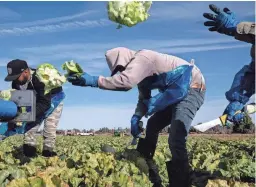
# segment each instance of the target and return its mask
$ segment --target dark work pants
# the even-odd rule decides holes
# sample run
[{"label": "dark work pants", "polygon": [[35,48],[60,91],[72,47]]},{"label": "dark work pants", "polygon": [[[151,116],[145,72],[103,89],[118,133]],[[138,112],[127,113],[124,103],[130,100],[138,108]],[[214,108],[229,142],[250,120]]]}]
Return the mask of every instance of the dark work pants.
[{"label": "dark work pants", "polygon": [[172,105],[168,107],[162,111],[155,113],[148,121],[146,129],[146,134],[145,141],[150,142],[150,144],[156,145],[157,143],[159,133],[162,129],[171,124],[171,127],[168,141],[172,156],[172,160],[180,160],[187,161],[188,159],[187,151],[186,146],[186,142],[187,136],[193,120],[197,112],[202,105],[204,101],[205,91],[201,91],[200,89],[190,89],[188,94],[183,100],[176,104]]}]

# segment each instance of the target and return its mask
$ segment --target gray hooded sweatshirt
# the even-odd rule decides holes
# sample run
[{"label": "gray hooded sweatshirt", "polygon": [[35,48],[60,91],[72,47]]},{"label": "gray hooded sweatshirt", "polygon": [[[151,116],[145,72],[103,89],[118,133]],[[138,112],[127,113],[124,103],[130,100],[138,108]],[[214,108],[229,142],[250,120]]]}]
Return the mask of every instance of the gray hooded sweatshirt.
[{"label": "gray hooded sweatshirt", "polygon": [[[192,64],[182,59],[175,56],[164,54],[149,50],[141,50],[136,52],[127,48],[122,47],[118,47],[107,51],[105,55],[110,70],[113,72],[118,65],[119,65],[125,68],[125,70],[121,72],[110,77],[106,77],[100,76],[98,82],[99,88],[107,90],[127,91],[138,85],[141,81],[150,76],[157,75],[163,73],[168,72],[182,65],[190,65]],[[151,96],[151,90],[143,90],[139,88],[139,100],[135,111],[135,115],[144,116],[147,110],[147,109],[143,102],[144,99],[149,99]],[[193,88],[201,88],[205,89],[205,83],[204,78],[202,74],[198,68],[194,65],[192,72],[192,79],[190,87]]]}]

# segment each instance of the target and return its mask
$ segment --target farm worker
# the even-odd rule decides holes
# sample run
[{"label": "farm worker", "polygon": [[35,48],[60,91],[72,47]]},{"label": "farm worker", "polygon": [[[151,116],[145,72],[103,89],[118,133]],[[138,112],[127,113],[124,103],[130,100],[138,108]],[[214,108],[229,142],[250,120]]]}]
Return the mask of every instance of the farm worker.
[{"label": "farm worker", "polygon": [[[205,82],[202,74],[196,66],[182,59],[175,56],[164,54],[149,50],[134,51],[123,47],[119,47],[107,51],[105,55],[109,67],[112,73],[110,77],[94,76],[84,73],[81,77],[73,76],[68,77],[68,81],[77,86],[85,86],[98,87],[103,90],[124,91],[128,91],[137,85],[139,90],[139,95],[137,107],[134,114],[131,119],[131,132],[133,136],[137,138],[140,134],[139,121],[144,116],[154,115],[148,121],[146,131],[146,135],[145,139],[140,139],[137,149],[147,160],[149,167],[149,177],[154,186],[161,186],[161,180],[156,166],[153,161],[153,157],[155,151],[159,133],[162,129],[171,124],[171,130],[169,138],[169,144],[172,155],[172,162],[167,162],[167,169],[169,172],[170,186],[175,187],[177,186],[182,187],[189,186],[189,170],[188,157],[186,147],[186,139],[193,119],[204,101],[205,89]],[[151,98],[151,90],[157,89],[161,92],[157,95]]]},{"label": "farm worker", "polygon": [[244,117],[244,113],[235,113],[241,110],[245,107],[244,106],[249,100],[252,95],[255,94],[255,23],[249,22],[239,22],[236,18],[234,13],[227,8],[225,8],[222,10],[214,5],[210,4],[209,7],[216,14],[206,13],[202,16],[212,21],[207,21],[203,24],[206,26],[211,26],[208,31],[216,31],[219,33],[234,37],[235,39],[246,42],[252,44],[251,51],[251,60],[250,64],[246,65],[235,75],[231,88],[225,94],[228,101],[230,102],[223,113],[228,115],[228,120],[235,123],[239,123]]},{"label": "farm worker", "polygon": [[40,81],[36,75],[36,70],[28,67],[27,62],[23,60],[16,59],[11,61],[7,65],[7,70],[8,74],[4,81],[12,81],[12,88],[18,90],[34,90],[36,94],[36,122],[31,122],[26,124],[25,129],[24,141],[23,150],[25,156],[32,157],[36,156],[36,138],[35,136],[43,120],[44,121],[44,125],[43,135],[44,139],[42,156],[49,157],[57,155],[53,150],[55,145],[56,133],[57,127],[62,113],[63,105],[63,100],[65,96],[61,87],[51,90],[51,92],[46,95],[44,91],[45,87],[44,83]]}]

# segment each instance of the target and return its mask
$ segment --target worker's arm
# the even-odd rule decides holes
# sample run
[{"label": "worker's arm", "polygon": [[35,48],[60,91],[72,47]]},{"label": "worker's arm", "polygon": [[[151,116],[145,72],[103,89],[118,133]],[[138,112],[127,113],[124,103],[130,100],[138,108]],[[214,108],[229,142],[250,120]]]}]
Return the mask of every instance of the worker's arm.
[{"label": "worker's arm", "polygon": [[36,77],[34,83],[34,85],[36,93],[36,118],[37,120],[42,118],[42,117],[45,113],[51,106],[51,94],[45,94],[45,87],[44,83],[40,82]]},{"label": "worker's arm", "polygon": [[242,22],[238,21],[236,17],[234,12],[233,12],[227,8],[225,8],[222,10],[218,7],[212,4],[208,7],[214,12],[210,13],[204,13],[203,16],[208,19],[204,24],[204,25],[209,27],[209,31],[213,31],[214,32],[216,31],[222,34],[224,34],[235,37],[238,40],[246,42],[253,44],[255,44],[255,23],[251,22]]},{"label": "worker's arm", "polygon": [[[235,36],[234,35],[235,39],[249,43],[253,44],[252,45],[250,55],[251,53],[252,60],[255,65],[255,22],[242,22],[237,25]],[[255,66],[252,67],[255,69]]]},{"label": "worker's arm", "polygon": [[14,118],[17,114],[17,106],[14,102],[10,101],[7,101],[0,99],[0,118],[1,120],[10,119]]},{"label": "worker's arm", "polygon": [[244,66],[236,75],[235,74],[234,80],[230,89],[227,93],[226,91],[226,97],[229,101],[230,102],[226,109],[225,108],[224,114],[228,114],[228,119],[231,121],[235,122],[239,122],[243,119],[244,115],[243,113],[236,114],[237,111],[242,110],[242,109],[249,100],[252,95],[255,94],[255,63],[254,61],[249,65]]},{"label": "worker's arm", "polygon": [[110,77],[96,76],[92,76],[86,73],[84,73],[81,77],[71,76],[68,77],[68,81],[77,86],[86,86],[99,87],[100,89],[116,91],[127,91],[131,89],[139,83],[145,78],[153,75],[154,66],[150,59],[149,60],[146,56],[140,55],[136,55],[136,56],[120,74],[114,74],[116,75]]},{"label": "worker's arm", "polygon": [[140,55],[136,55],[134,59],[130,62],[124,71],[111,77],[106,77],[100,76],[98,82],[99,88],[106,90],[127,91],[131,89],[135,86],[139,84],[145,78],[153,75],[153,72],[154,66],[150,59],[149,60],[146,56]]},{"label": "worker's arm", "polygon": [[143,87],[138,86],[139,93],[137,106],[135,110],[135,115],[136,115],[142,118],[147,112],[147,110],[148,110],[146,105],[145,105],[143,101],[148,100],[151,98],[151,90],[146,88],[141,88]]},{"label": "worker's arm", "polygon": [[241,22],[237,25],[235,35],[234,37],[238,40],[253,44],[255,44],[255,23],[251,22]]}]

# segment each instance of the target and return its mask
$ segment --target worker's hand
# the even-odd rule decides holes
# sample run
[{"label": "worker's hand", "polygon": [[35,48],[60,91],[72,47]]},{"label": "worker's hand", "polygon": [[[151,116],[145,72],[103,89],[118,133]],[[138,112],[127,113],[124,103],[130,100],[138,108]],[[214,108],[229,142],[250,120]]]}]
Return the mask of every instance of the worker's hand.
[{"label": "worker's hand", "polygon": [[67,79],[68,81],[72,83],[72,85],[79,86],[81,86],[86,87],[84,86],[98,87],[98,77],[96,76],[92,76],[86,73],[84,73],[80,76],[74,75],[70,75]]},{"label": "worker's hand", "polygon": [[227,114],[228,115],[227,120],[228,120],[234,123],[238,123],[241,122],[244,117],[244,113],[241,110],[243,109],[244,105],[241,103],[237,101],[232,101],[234,102],[230,102],[230,103],[226,108],[224,112],[224,114]]},{"label": "worker's hand", "polygon": [[227,8],[224,8],[223,11],[215,5],[212,4],[208,6],[215,14],[208,13],[204,13],[203,16],[209,20],[212,20],[204,22],[205,27],[206,26],[210,26],[209,31],[216,31],[220,33],[232,36],[234,36],[234,35],[236,31],[236,26],[237,26],[239,22],[236,20],[235,16],[236,15]]},{"label": "worker's hand", "polygon": [[131,134],[132,134],[134,138],[138,138],[140,133],[141,133],[141,126],[140,128],[139,124],[141,117],[137,115],[133,115],[131,119]]}]

